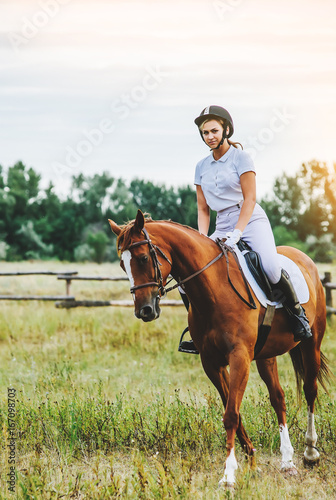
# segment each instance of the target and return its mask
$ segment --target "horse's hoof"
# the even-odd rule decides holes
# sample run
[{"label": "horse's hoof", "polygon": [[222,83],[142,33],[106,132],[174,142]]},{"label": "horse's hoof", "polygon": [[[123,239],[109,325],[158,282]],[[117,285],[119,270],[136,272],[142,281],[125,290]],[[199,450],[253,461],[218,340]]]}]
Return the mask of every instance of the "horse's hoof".
[{"label": "horse's hoof", "polygon": [[311,460],[307,459],[304,455],[303,462],[304,466],[310,468],[312,468],[319,465],[320,463],[320,459],[318,458],[314,459],[316,460]]},{"label": "horse's hoof", "polygon": [[298,472],[295,466],[285,469],[282,469],[281,471],[286,477],[290,477],[295,476],[299,473]]},{"label": "horse's hoof", "polygon": [[235,483],[233,482],[229,482],[223,478],[223,479],[220,480],[218,486],[220,488],[225,488],[225,489],[233,491],[235,487]]}]

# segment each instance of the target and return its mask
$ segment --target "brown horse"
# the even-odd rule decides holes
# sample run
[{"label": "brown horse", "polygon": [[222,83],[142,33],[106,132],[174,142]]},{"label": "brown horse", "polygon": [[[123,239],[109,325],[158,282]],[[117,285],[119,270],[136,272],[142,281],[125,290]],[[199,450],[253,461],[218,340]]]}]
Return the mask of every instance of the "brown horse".
[{"label": "brown horse", "polygon": [[[256,299],[257,308],[251,308],[237,296],[237,292],[246,297],[246,286],[231,252],[224,253],[215,242],[190,228],[173,222],[146,220],[139,209],[136,220],[122,227],[109,220],[112,231],[118,236],[117,243],[122,267],[128,275],[134,300],[135,316],[146,322],[158,319],[160,312],[159,301],[167,290],[167,278],[169,274],[184,288],[190,302],[188,321],[191,336],[198,351],[205,372],[219,392],[225,408],[223,420],[227,435],[227,454],[223,479],[219,483],[234,486],[237,466],[234,450],[234,440],[236,434],[252,465],[254,465],[254,448],[243,426],[240,415],[240,406],[248,379],[258,333],[258,326],[265,310]],[[308,407],[308,423],[305,437],[306,447],[303,459],[310,464],[318,463],[319,454],[315,446],[317,439],[314,423],[314,405],[317,394],[317,379],[323,384],[330,376],[325,358],[321,352],[320,348],[326,325],[326,309],[324,293],[317,268],[311,259],[300,251],[290,247],[279,247],[278,251],[296,262],[305,277],[310,293],[309,301],[304,306],[314,336],[300,343],[294,342],[287,313],[281,308],[276,311],[271,330],[264,346],[255,359],[260,376],[267,385],[271,403],[277,415],[280,433],[281,469],[293,474],[297,473],[293,460],[293,451],[286,423],[286,409],[283,391],[279,382],[276,357],[289,351],[292,359],[298,382],[304,381],[304,391]],[[230,271],[230,281],[228,277],[228,267]],[[234,289],[229,282],[234,282]]]}]

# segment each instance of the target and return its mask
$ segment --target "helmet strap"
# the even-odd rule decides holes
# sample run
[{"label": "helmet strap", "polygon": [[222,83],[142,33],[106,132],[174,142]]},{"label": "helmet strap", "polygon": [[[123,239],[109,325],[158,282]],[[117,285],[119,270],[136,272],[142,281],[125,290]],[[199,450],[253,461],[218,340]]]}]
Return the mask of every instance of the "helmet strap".
[{"label": "helmet strap", "polygon": [[213,151],[220,148],[223,144],[226,138],[227,138],[226,131],[227,130],[223,130],[223,133],[222,138],[217,147],[213,148],[210,149]]}]

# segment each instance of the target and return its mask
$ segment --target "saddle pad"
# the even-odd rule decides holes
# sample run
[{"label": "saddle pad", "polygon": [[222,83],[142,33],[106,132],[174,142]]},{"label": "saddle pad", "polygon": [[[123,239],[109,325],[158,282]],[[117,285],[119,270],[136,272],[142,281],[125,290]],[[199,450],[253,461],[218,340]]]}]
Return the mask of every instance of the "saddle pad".
[{"label": "saddle pad", "polygon": [[[288,272],[299,300],[302,305],[309,301],[309,289],[302,273],[297,264],[287,257],[279,253],[278,255],[280,266]],[[278,308],[282,307],[282,302],[273,302],[268,299],[263,291],[259,286],[248,268],[244,255],[240,251],[236,245],[235,247],[235,251],[242,269],[248,282],[261,305],[265,307],[269,304]]]}]

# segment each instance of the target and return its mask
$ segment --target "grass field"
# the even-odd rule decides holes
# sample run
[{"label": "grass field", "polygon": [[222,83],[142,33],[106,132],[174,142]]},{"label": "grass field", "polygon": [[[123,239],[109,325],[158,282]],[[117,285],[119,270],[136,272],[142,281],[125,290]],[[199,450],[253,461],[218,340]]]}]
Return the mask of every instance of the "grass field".
[{"label": "grass field", "polygon": [[[223,473],[225,437],[222,421],[222,407],[216,392],[204,374],[198,357],[177,353],[179,336],[186,324],[185,308],[163,308],[160,319],[148,325],[136,319],[131,308],[105,308],[62,310],[54,308],[54,303],[2,301],[0,305],[0,384],[1,454],[0,499],[20,498],[31,499],[83,498],[88,499],[159,499],[163,498],[208,499],[230,498],[245,499],[336,499],[336,385],[333,381],[329,396],[321,390],[316,412],[317,446],[321,454],[320,465],[313,470],[304,468],[302,462],[306,424],[306,407],[297,403],[293,369],[288,354],[279,358],[279,373],[286,396],[289,428],[299,474],[292,478],[280,473],[279,434],[275,415],[270,406],[266,392],[253,364],[242,408],[244,424],[257,450],[258,472],[249,471],[238,445],[237,452],[239,464],[237,486],[234,493],[217,488]],[[0,277],[0,294],[64,294],[65,285],[54,277],[29,276],[17,278]],[[51,262],[29,263],[1,263],[2,270],[78,270],[80,275],[110,275],[123,274],[117,264],[96,266]],[[100,299],[129,298],[129,283],[73,282],[72,293],[79,299]],[[8,388],[15,388],[16,475],[16,494],[9,492],[7,483],[10,457],[7,396]],[[336,318],[330,320],[322,349],[329,359],[331,370],[336,374]],[[336,278],[336,266],[322,265],[320,271],[330,270]]]}]

